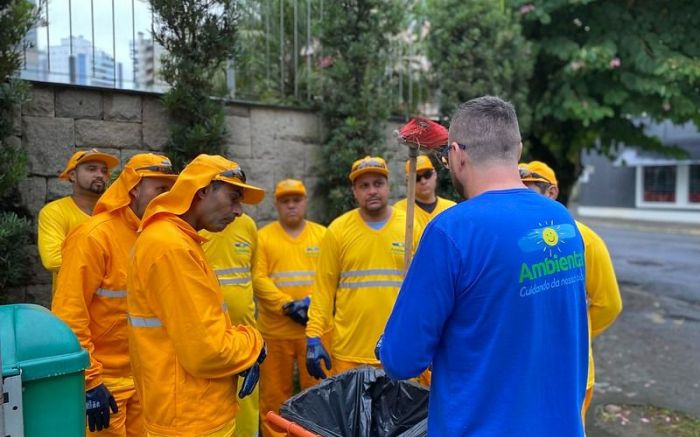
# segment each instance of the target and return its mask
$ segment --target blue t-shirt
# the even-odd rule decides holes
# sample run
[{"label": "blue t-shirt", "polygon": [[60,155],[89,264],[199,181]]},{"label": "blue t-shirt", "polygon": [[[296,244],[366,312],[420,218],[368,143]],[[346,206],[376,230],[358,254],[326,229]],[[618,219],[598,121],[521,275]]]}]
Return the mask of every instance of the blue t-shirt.
[{"label": "blue t-shirt", "polygon": [[386,372],[395,379],[415,377],[432,364],[432,378],[428,420],[428,436],[505,436],[570,437],[583,436],[581,409],[585,392],[588,366],[588,333],[585,292],[584,247],[574,220],[562,205],[526,188],[487,192],[444,211],[427,226],[386,326],[380,357]]}]

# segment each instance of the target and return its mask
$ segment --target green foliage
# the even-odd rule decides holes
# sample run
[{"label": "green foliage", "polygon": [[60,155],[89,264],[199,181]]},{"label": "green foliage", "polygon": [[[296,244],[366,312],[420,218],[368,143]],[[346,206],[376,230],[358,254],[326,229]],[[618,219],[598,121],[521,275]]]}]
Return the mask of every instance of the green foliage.
[{"label": "green foliage", "polygon": [[43,2],[43,0],[37,8],[32,2],[25,0],[0,0],[0,82],[5,83],[21,67],[24,46],[23,39],[26,34],[39,19],[38,8]]},{"label": "green foliage", "polygon": [[153,38],[166,49],[168,54],[163,57],[161,74],[171,88],[164,97],[164,104],[175,124],[165,151],[176,167],[182,167],[199,153],[222,154],[226,134],[224,104],[223,100],[214,98],[221,87],[215,87],[215,80],[226,62],[233,57],[237,33],[237,2],[233,0],[151,0],[151,5],[156,15],[157,23]]},{"label": "green foliage", "polygon": [[592,0],[568,1],[560,0],[514,1],[514,5],[524,16],[524,35],[536,45],[536,66],[530,82],[529,103],[533,110],[533,127],[526,139],[530,157],[547,161],[556,169],[562,191],[563,203],[567,202],[568,191],[580,171],[580,151],[590,148],[609,156],[615,155],[617,145],[624,144],[678,156],[679,149],[663,146],[657,138],[646,136],[641,118],[656,121],[670,120],[676,123],[693,122],[700,126],[700,44],[700,16],[697,12],[698,2],[693,0],[662,1],[648,0],[622,1]]},{"label": "green foliage", "polygon": [[8,139],[13,132],[15,116],[20,104],[26,100],[29,86],[26,82],[16,79],[9,79],[4,82],[0,82],[0,199],[6,197],[16,186],[18,182],[26,176],[27,170],[27,158],[26,153],[20,142],[13,142]]},{"label": "green foliage", "polygon": [[[303,2],[296,0],[264,1],[255,0],[241,2],[241,18],[239,28],[238,46],[235,57],[237,98],[275,103],[307,105],[311,90],[311,72],[316,69],[312,58],[317,54],[318,39],[311,40],[310,49],[307,45],[308,30],[316,27],[321,15],[322,2],[315,1]],[[295,28],[295,14],[297,18]]]},{"label": "green foliage", "polygon": [[[465,2],[458,0],[429,0],[425,12],[431,28],[426,41],[427,54],[432,66],[432,85],[436,92],[441,120],[447,127],[451,115],[461,103],[485,95],[497,95],[512,102],[518,112],[521,131],[528,131],[531,119],[527,101],[528,91],[527,83],[532,73],[533,65],[532,45],[523,38],[518,16],[508,10],[504,10],[499,3],[492,0],[476,0]],[[448,172],[435,162],[438,173],[438,195],[458,201],[459,197],[453,187]]]},{"label": "green foliage", "polygon": [[25,285],[25,281],[29,279],[30,273],[28,267],[31,263],[32,254],[30,250],[32,230],[32,225],[29,219],[20,217],[16,214],[12,212],[0,212],[0,290],[4,290],[8,287]]},{"label": "green foliage", "polygon": [[387,49],[391,37],[399,32],[405,7],[400,1],[388,2],[377,0],[326,2],[327,7],[321,26],[321,60],[327,67],[320,70],[314,82],[318,88],[316,95],[320,96],[319,109],[328,132],[321,150],[320,191],[327,203],[324,220],[328,221],[355,206],[347,178],[352,162],[366,155],[382,155],[385,151],[385,141],[384,124],[389,115],[391,104],[388,85],[385,76],[388,59]]}]

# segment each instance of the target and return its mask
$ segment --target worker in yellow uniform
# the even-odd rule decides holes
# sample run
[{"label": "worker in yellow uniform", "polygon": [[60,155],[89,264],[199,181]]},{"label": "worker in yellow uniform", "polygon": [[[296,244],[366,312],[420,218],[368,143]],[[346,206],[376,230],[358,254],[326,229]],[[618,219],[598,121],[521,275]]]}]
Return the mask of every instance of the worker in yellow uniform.
[{"label": "worker in yellow uniform", "polygon": [[74,230],[66,239],[63,250],[63,264],[58,275],[56,290],[51,310],[71,328],[90,355],[90,366],[86,371],[86,404],[89,435],[110,436],[142,436],[144,432],[140,403],[134,387],[128,352],[126,313],[126,276],[129,253],[137,237],[137,230],[147,205],[154,197],[169,190],[176,177],[167,157],[150,153],[134,155],[125,166],[121,174],[102,196],[95,207],[94,215]]},{"label": "worker in yellow uniform", "polygon": [[[264,342],[257,329],[244,325],[234,326],[231,322],[217,276],[209,265],[201,246],[206,240],[197,231],[221,232],[242,213],[241,203],[256,204],[262,200],[265,191],[246,183],[246,175],[238,164],[219,155],[198,155],[186,166],[169,192],[154,199],[145,212],[139,236],[132,251],[127,278],[127,289],[129,348],[136,387],[142,403],[147,436],[230,437],[234,434],[238,406],[237,397],[243,398],[251,393],[259,378],[259,365],[265,358]],[[238,376],[242,377],[243,383],[238,390]]]},{"label": "worker in yellow uniform", "polygon": [[[456,204],[456,203],[450,200],[437,196],[436,192],[437,186],[437,173],[429,157],[425,155],[420,155],[417,157],[416,170],[416,189],[415,193],[416,197],[415,202],[417,208],[414,208],[415,217],[414,221],[421,230],[425,228],[430,220],[446,209]],[[407,206],[407,199],[405,198],[395,203],[393,206],[406,212]],[[409,162],[407,161],[405,167],[406,176],[409,172]]]},{"label": "worker in yellow uniform", "polygon": [[[306,189],[301,180],[285,179],[277,184],[275,190],[275,207],[278,213],[278,220],[263,227],[258,233],[258,246],[253,271],[254,288],[259,308],[258,325],[268,348],[268,357],[261,367],[260,404],[263,437],[280,437],[287,435],[275,431],[265,420],[265,414],[270,411],[278,412],[280,405],[293,395],[293,378],[295,362],[300,370],[305,369],[305,353],[306,349],[305,328],[308,318],[308,309],[318,262],[321,240],[327,229],[323,226],[306,219],[307,201]],[[305,371],[299,371],[299,385],[303,391],[316,383]]]},{"label": "worker in yellow uniform", "polygon": [[72,194],[53,201],[45,205],[40,211],[38,217],[38,251],[44,268],[52,273],[52,296],[55,291],[57,274],[62,262],[61,250],[63,243],[69,232],[89,218],[98,199],[106,189],[111,169],[119,164],[119,159],[115,156],[92,149],[91,150],[74,152],[58,179],[70,182],[72,186]]},{"label": "worker in yellow uniform", "polygon": [[[611,326],[622,310],[622,301],[612,262],[606,246],[602,238],[587,226],[577,221],[577,226],[582,236],[585,249],[586,288],[588,305],[589,329],[591,341]],[[557,198],[559,193],[558,184],[555,173],[546,163],[539,161],[532,162],[519,165],[521,179],[527,187],[553,200]],[[595,368],[592,348],[589,348],[589,370],[582,414],[585,423],[585,417],[592,398],[595,379]]]},{"label": "worker in yellow uniform", "polygon": [[[306,330],[307,344],[306,363],[309,374],[316,378],[326,378],[321,362],[335,374],[363,365],[380,365],[373,351],[394,304],[404,275],[404,250],[413,250],[404,247],[406,218],[404,212],[388,205],[389,190],[388,169],[385,160],[380,157],[367,156],[354,162],[349,175],[353,195],[359,207],[336,218],[330,225],[321,243],[320,256],[309,312],[309,319]],[[322,336],[331,325],[333,327],[331,356],[320,341]],[[413,241],[417,242],[420,229],[416,227]]]},{"label": "worker in yellow uniform", "polygon": [[[205,229],[198,231],[200,235],[208,240],[202,246],[210,266],[214,271],[218,279],[231,322],[236,325],[241,324],[257,328],[255,314],[256,310],[253,293],[252,271],[253,257],[255,253],[257,244],[257,226],[251,217],[243,213],[220,232],[210,232]],[[235,437],[252,437],[258,435],[259,427],[259,389],[257,385],[253,392],[245,398],[239,401],[239,409],[236,418],[236,424]]]}]

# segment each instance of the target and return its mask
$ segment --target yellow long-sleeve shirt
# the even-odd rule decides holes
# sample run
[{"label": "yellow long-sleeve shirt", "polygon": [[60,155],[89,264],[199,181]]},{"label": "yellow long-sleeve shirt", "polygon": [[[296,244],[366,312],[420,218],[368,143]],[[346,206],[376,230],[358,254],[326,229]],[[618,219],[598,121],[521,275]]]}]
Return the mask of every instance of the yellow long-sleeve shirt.
[{"label": "yellow long-sleeve shirt", "polygon": [[[332,222],[322,241],[315,288],[312,294],[306,337],[321,337],[329,326],[333,325],[333,340],[332,355],[343,361],[358,363],[379,364],[374,355],[375,345],[383,330],[395,302],[403,277],[405,213],[393,207],[391,216],[381,229],[375,230],[365,223],[357,209],[347,212]],[[416,243],[419,230],[414,229],[414,239]]]},{"label": "yellow long-sleeve shirt", "polygon": [[202,246],[208,261],[219,281],[232,323],[256,326],[255,309],[252,276],[252,267],[257,245],[257,226],[250,216],[243,214],[238,217],[221,232],[213,233],[203,230],[198,233],[208,240]]},{"label": "yellow long-sleeve shirt", "polygon": [[38,250],[43,266],[52,273],[52,295],[55,291],[56,283],[58,271],[62,263],[61,248],[68,234],[80,224],[86,221],[91,216],[79,208],[71,196],[67,196],[46,204],[40,211],[38,217]]},{"label": "yellow long-sleeve shirt", "polygon": [[303,230],[295,239],[286,232],[279,222],[273,222],[260,229],[258,236],[258,244],[253,271],[254,289],[259,306],[258,327],[266,338],[291,339],[305,338],[304,328],[283,313],[282,307],[285,303],[311,295],[318,263],[321,241],[326,231],[325,226],[307,220]]},{"label": "yellow long-sleeve shirt", "polygon": [[160,213],[149,221],[135,243],[129,266],[127,283],[129,323],[129,345],[134,377],[143,408],[146,430],[151,433],[169,435],[204,435],[221,429],[234,419],[237,409],[236,375],[249,368],[255,363],[263,346],[262,337],[256,329],[244,325],[233,326],[224,307],[224,300],[216,276],[210,267],[200,245],[204,240],[190,225],[178,217],[168,213]]},{"label": "yellow long-sleeve shirt", "polygon": [[[592,230],[584,224],[576,222],[583,239],[585,250],[586,287],[588,303],[589,329],[591,339],[600,334],[613,323],[622,310],[622,303],[618,285],[611,258],[603,240]],[[595,380],[595,368],[592,347],[589,351],[589,368],[587,384],[587,388],[593,387]]]},{"label": "yellow long-sleeve shirt", "polygon": [[126,302],[126,278],[129,253],[136,239],[139,220],[128,206],[115,211],[98,214],[76,228],[66,240],[63,248],[64,262],[59,273],[51,310],[71,328],[90,355],[91,365],[86,371],[86,389],[91,389],[104,382],[102,377],[131,377],[127,337]]},{"label": "yellow long-sleeve shirt", "polygon": [[[442,198],[438,196],[437,199],[437,204],[435,208],[431,213],[424,210],[417,205],[414,208],[414,222],[422,231],[432,219],[440,213],[452,206],[456,205],[456,203],[450,200]],[[407,208],[407,199],[405,198],[398,201],[393,206],[406,212]]]}]

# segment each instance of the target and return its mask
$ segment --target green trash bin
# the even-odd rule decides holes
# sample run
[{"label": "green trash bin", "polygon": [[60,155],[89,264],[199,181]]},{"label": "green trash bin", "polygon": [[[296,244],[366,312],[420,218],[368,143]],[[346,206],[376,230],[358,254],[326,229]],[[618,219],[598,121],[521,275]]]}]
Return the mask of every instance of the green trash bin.
[{"label": "green trash bin", "polygon": [[44,307],[32,304],[0,305],[0,360],[2,367],[2,386],[5,393],[4,416],[5,435],[13,437],[66,436],[85,436],[85,404],[84,371],[89,365],[89,357],[69,327]]}]

